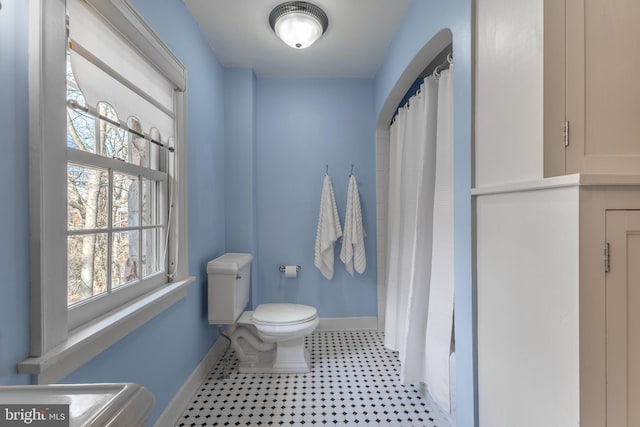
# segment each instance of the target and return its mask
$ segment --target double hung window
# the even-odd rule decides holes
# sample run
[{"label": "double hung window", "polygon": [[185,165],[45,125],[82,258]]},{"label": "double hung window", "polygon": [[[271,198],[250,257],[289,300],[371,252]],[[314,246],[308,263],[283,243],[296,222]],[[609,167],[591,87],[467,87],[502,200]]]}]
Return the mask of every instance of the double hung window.
[{"label": "double hung window", "polygon": [[67,232],[67,304],[69,308],[69,326],[76,327],[125,302],[130,298],[165,282],[170,270],[167,266],[170,186],[169,179],[169,165],[175,160],[174,141],[175,123],[174,100],[174,85],[145,58],[107,21],[83,0],[67,0],[69,30],[66,67]]},{"label": "double hung window", "polygon": [[[185,286],[193,279],[186,278],[186,140],[185,136],[186,70],[126,0],[31,0],[30,33],[30,105],[32,269],[32,324],[31,357],[19,364],[19,371],[39,375],[39,383],[57,380],[142,323],[185,294]],[[70,355],[77,360],[69,361],[55,365]]]}]

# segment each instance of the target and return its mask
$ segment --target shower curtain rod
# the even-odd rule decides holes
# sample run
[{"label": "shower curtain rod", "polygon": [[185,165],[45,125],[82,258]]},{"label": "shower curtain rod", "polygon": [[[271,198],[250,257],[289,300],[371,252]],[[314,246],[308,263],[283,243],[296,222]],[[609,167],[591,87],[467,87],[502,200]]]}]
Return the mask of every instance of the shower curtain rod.
[{"label": "shower curtain rod", "polygon": [[68,100],[67,105],[74,110],[79,111],[101,120],[105,121],[126,131],[132,134],[142,138],[162,148],[166,148],[170,153],[175,151],[174,147],[170,147],[146,134],[132,129],[124,122],[120,122],[109,118],[99,113],[95,108],[78,104],[76,100]]},{"label": "shower curtain rod", "polygon": [[[441,73],[445,66],[453,64],[453,56],[452,52],[449,52],[445,60],[441,64],[437,65],[431,73],[426,75],[420,75],[417,79],[425,79],[432,75],[436,80],[440,78]],[[394,122],[398,114],[398,110],[410,104],[410,99],[416,94],[420,93],[420,88],[418,88],[416,92],[403,104],[399,105],[391,121],[390,126]]]},{"label": "shower curtain rod", "polygon": [[449,66],[453,64],[453,57],[452,53],[448,53],[445,61],[441,64],[435,67],[435,68],[432,74],[437,80],[440,76],[440,74],[443,68],[447,65],[449,65]]}]

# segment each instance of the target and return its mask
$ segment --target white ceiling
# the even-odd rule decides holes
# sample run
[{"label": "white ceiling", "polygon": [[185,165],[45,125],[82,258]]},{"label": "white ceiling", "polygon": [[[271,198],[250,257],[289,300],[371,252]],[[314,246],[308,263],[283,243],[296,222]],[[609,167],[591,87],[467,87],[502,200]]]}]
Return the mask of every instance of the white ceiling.
[{"label": "white ceiling", "polygon": [[327,31],[320,40],[307,49],[297,50],[289,47],[279,40],[269,26],[268,19],[270,11],[284,0],[183,0],[209,41],[217,57],[225,67],[253,68],[258,76],[279,77],[336,77],[373,78],[383,59],[411,0],[312,0],[314,4],[322,8],[328,16],[329,22]]}]

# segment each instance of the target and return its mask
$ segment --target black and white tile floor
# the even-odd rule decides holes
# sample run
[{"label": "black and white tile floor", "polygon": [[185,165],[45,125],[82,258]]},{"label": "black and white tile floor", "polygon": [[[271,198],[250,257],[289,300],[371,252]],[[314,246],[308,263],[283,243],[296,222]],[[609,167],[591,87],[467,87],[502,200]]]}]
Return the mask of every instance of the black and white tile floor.
[{"label": "black and white tile floor", "polygon": [[228,379],[221,380],[223,362],[218,363],[179,420],[176,427],[221,426],[398,426],[449,427],[445,417],[420,396],[416,387],[401,385],[399,377],[399,363],[396,353],[384,349],[382,333],[374,331],[355,331],[351,332],[315,332],[305,339],[312,356],[312,372],[305,374],[241,374],[237,372],[237,359],[231,349],[227,369]]}]

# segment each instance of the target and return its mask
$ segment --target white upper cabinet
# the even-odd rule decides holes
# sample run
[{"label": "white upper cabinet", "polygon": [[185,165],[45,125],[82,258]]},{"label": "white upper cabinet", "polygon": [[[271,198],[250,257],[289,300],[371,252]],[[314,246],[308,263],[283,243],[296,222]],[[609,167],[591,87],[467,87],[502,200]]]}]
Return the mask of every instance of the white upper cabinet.
[{"label": "white upper cabinet", "polygon": [[476,86],[475,113],[475,187],[484,187],[519,182],[534,181],[542,178],[543,152],[543,0],[478,0],[476,19]]}]

